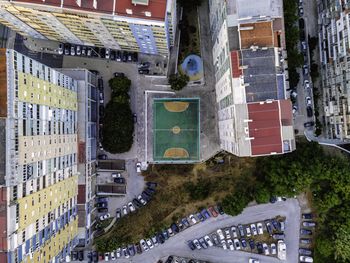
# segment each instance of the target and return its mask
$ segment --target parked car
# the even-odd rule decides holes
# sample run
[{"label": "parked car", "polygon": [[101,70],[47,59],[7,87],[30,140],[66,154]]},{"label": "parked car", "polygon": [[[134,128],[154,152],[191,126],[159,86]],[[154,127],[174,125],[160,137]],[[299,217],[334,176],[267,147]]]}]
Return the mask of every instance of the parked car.
[{"label": "parked car", "polygon": [[128,210],[126,205],[125,204],[122,208],[122,211],[124,216],[128,214]]},{"label": "parked car", "polygon": [[212,234],[211,237],[213,241],[214,245],[219,245],[220,244],[217,234]]},{"label": "parked car", "polygon": [[254,236],[258,234],[256,227],[256,225],[255,224],[251,224],[250,226],[252,233]]},{"label": "parked car", "polygon": [[305,128],[314,126],[314,122],[313,121],[309,121],[309,122],[304,123],[304,126]]},{"label": "parked car", "polygon": [[151,63],[149,62],[144,62],[139,64],[138,65],[138,69],[146,69],[150,67]]},{"label": "parked car", "polygon": [[60,43],[58,49],[58,54],[61,55],[63,54],[63,51],[64,47],[62,43]]},{"label": "parked car", "polygon": [[159,244],[156,236],[153,236],[151,239],[154,245],[154,246],[158,246]]},{"label": "parked car", "polygon": [[312,117],[313,115],[313,111],[311,106],[307,106],[306,110],[307,108],[307,117]]},{"label": "parked car", "polygon": [[191,250],[195,250],[196,248],[196,247],[192,241],[190,241],[189,240],[188,245]]},{"label": "parked car", "polygon": [[302,214],[302,219],[307,219],[305,220],[313,219],[313,215],[310,213],[306,213]]},{"label": "parked car", "polygon": [[234,244],[236,250],[241,250],[241,248],[239,240],[237,238],[233,240]]},{"label": "parked car", "polygon": [[109,261],[109,252],[105,252],[104,255],[104,259],[105,261]]},{"label": "parked car", "polygon": [[133,62],[137,62],[138,60],[138,54],[139,53],[135,52],[133,54]]},{"label": "parked car", "polygon": [[301,41],[301,48],[304,52],[305,51],[307,50],[307,46],[305,41]]},{"label": "parked car", "polygon": [[87,50],[87,56],[90,56],[88,57],[92,56],[92,48],[89,47]]},{"label": "parked car", "polygon": [[133,54],[129,53],[127,55],[127,60],[128,62],[132,62],[132,55]]},{"label": "parked car", "polygon": [[300,262],[312,263],[313,262],[313,258],[308,256],[300,256],[299,258]]},{"label": "parked car", "polygon": [[258,222],[260,223],[257,223],[257,231],[259,235],[262,235],[263,233],[263,227],[262,223]]},{"label": "parked car", "polygon": [[172,223],[170,227],[171,227],[172,231],[175,233],[179,233],[179,229],[176,223]]},{"label": "parked car", "polygon": [[308,80],[304,80],[304,88],[306,89],[310,88],[310,84]]},{"label": "parked car", "polygon": [[244,229],[242,225],[238,225],[238,229],[241,237],[244,237],[245,235]]},{"label": "parked car", "polygon": [[245,227],[246,236],[249,237],[251,236],[251,231],[249,226],[247,224]]},{"label": "parked car", "polygon": [[299,27],[300,29],[304,29],[305,27],[305,22],[303,18],[300,18],[299,21]]},{"label": "parked car", "polygon": [[94,251],[93,250],[92,257],[93,262],[98,262],[98,252]]},{"label": "parked car", "polygon": [[276,255],[277,253],[277,248],[275,243],[273,243],[269,246],[271,246],[271,253],[272,255]]},{"label": "parked car", "polygon": [[122,251],[121,248],[117,248],[116,251],[116,257],[118,258],[122,257],[121,256]]},{"label": "parked car", "polygon": [[69,44],[65,44],[64,47],[64,53],[65,55],[69,55],[70,53],[70,45]]},{"label": "parked car", "polygon": [[136,164],[136,171],[137,173],[141,173],[141,164],[142,163],[138,162]]},{"label": "parked car", "polygon": [[174,234],[174,233],[171,228],[168,228],[167,230],[168,234],[170,237],[175,235]]},{"label": "parked car", "polygon": [[135,244],[136,252],[138,254],[142,254],[142,249],[140,244],[138,243]]},{"label": "parked car", "polygon": [[116,55],[115,51],[111,50],[110,53],[110,60],[115,60],[115,55]]},{"label": "parked car", "polygon": [[165,241],[165,239],[162,233],[161,232],[157,234],[157,237],[158,243],[163,244]]},{"label": "parked car", "polygon": [[216,231],[220,240],[224,240],[225,238],[225,237],[222,230],[220,229],[219,229]]},{"label": "parked car", "polygon": [[249,258],[249,259],[248,263],[260,263],[260,261],[258,259],[254,258]]},{"label": "parked car", "polygon": [[265,255],[269,255],[270,253],[268,245],[265,243],[263,243],[262,246],[263,246],[263,250]]},{"label": "parked car", "polygon": [[263,246],[259,241],[256,245],[258,253],[261,254],[263,254],[264,251]]},{"label": "parked car", "polygon": [[123,62],[127,62],[127,52],[124,51],[122,54],[122,60]]},{"label": "parked car", "polygon": [[148,202],[144,200],[140,194],[137,198],[142,205],[146,205],[147,203]]},{"label": "parked car", "polygon": [[105,51],[105,57],[106,59],[110,59],[110,50],[108,47]]},{"label": "parked car", "polygon": [[132,204],[133,203],[135,207],[140,208],[143,206],[139,201],[139,200],[135,198],[132,200]]},{"label": "parked car", "polygon": [[139,69],[138,72],[140,74],[145,74],[143,75],[148,74],[149,74],[150,70],[149,72],[149,69]]},{"label": "parked car", "polygon": [[102,215],[99,217],[100,221],[103,221],[111,217],[112,216],[108,213],[103,215]]},{"label": "parked car", "polygon": [[227,245],[230,250],[234,250],[234,245],[232,240],[230,239],[227,240]]},{"label": "parked car", "polygon": [[224,211],[221,205],[222,204],[219,204],[215,207],[217,207],[217,210],[221,216],[222,215],[224,214]]},{"label": "parked car", "polygon": [[203,222],[205,219],[201,214],[199,211],[196,215],[199,220]]},{"label": "parked car", "polygon": [[97,208],[97,211],[100,213],[104,213],[108,212],[108,208],[106,207],[102,207],[104,208]]},{"label": "parked car", "polygon": [[72,45],[70,51],[70,55],[74,56],[75,54],[75,46]]},{"label": "parked car", "polygon": [[231,237],[230,233],[230,229],[229,228],[225,228],[227,229],[224,229],[225,234],[225,238],[228,239],[232,238]]},{"label": "parked car", "polygon": [[301,235],[312,235],[312,231],[307,229],[301,229],[300,232]]},{"label": "parked car", "polygon": [[76,53],[79,57],[81,54],[81,48],[78,44],[76,47]]},{"label": "parked car", "polygon": [[238,237],[237,230],[235,226],[232,226],[231,229],[232,234],[233,238],[237,238]]},{"label": "parked car", "polygon": [[85,46],[83,47],[82,47],[81,51],[81,55],[84,56],[86,56],[87,50]]},{"label": "parked car", "polygon": [[201,212],[201,213],[205,219],[209,219],[211,217],[209,213],[206,209],[203,209]]},{"label": "parked car", "polygon": [[116,210],[116,217],[117,219],[121,218],[121,210],[122,209],[118,208]]},{"label": "parked car", "polygon": [[214,207],[213,208],[212,206],[208,208],[209,211],[213,217],[217,217],[218,216],[218,212],[216,211]]},{"label": "parked car", "polygon": [[120,62],[121,60],[121,53],[122,52],[118,51],[116,53],[116,61]]},{"label": "parked car", "polygon": [[312,104],[311,97],[307,96],[306,99],[306,104],[307,106],[311,106]]},{"label": "parked car", "polygon": [[182,224],[186,227],[190,227],[190,224],[188,220],[186,219],[188,218],[184,218],[182,219],[181,220]]},{"label": "parked car", "polygon": [[101,203],[97,203],[96,206],[98,208],[107,208],[108,207],[108,203],[104,202],[99,202]]},{"label": "parked car", "polygon": [[316,223],[312,221],[308,222],[310,221],[306,221],[301,224],[305,227],[315,227],[316,225]]},{"label": "parked car", "polygon": [[247,242],[245,238],[241,238],[241,243],[243,248],[246,248],[247,246]]},{"label": "parked car", "polygon": [[173,261],[173,256],[169,256],[166,261],[165,263],[172,263]]},{"label": "parked car", "polygon": [[272,237],[272,238],[277,240],[282,239],[286,238],[284,237],[286,236],[282,233],[275,233],[277,234],[273,234]]},{"label": "parked car", "polygon": [[299,16],[303,16],[304,12],[303,7],[301,6],[299,6]]},{"label": "parked car", "polygon": [[99,160],[107,160],[107,155],[105,154],[99,154],[98,157]]},{"label": "parked car", "polygon": [[279,221],[280,229],[283,233],[285,230],[285,222],[283,221]]},{"label": "parked car", "polygon": [[125,184],[126,182],[125,178],[121,177],[119,178],[114,178],[114,182],[118,184]]},{"label": "parked car", "polygon": [[211,239],[207,234],[204,238],[205,242],[207,243],[209,247],[212,247],[214,245]]},{"label": "parked car", "polygon": [[136,123],[137,123],[137,115],[135,112],[133,115],[133,122]]},{"label": "parked car", "polygon": [[121,72],[115,72],[114,75],[116,77],[125,77],[125,74]]},{"label": "parked car", "polygon": [[209,248],[208,247],[207,243],[205,242],[204,238],[200,238],[199,241],[200,245],[205,249]]},{"label": "parked car", "polygon": [[78,252],[76,251],[72,251],[71,253],[71,257],[73,261],[77,261],[78,259]]},{"label": "parked car", "polygon": [[302,70],[303,68],[303,74],[306,75],[309,73],[308,65],[304,64],[306,65],[303,65]]},{"label": "parked car", "polygon": [[128,207],[131,212],[135,212],[136,210],[133,204],[131,203],[133,202],[129,202],[128,205]]},{"label": "parked car", "polygon": [[311,244],[312,240],[311,242],[311,239],[303,238],[304,239],[300,239],[300,243],[303,244]]},{"label": "parked car", "polygon": [[150,249],[154,248],[153,241],[152,243],[151,239],[146,239],[146,243],[147,245]]},{"label": "parked car", "polygon": [[310,249],[300,248],[299,249],[299,253],[300,255],[311,256],[312,255],[312,251]]},{"label": "parked car", "polygon": [[200,250],[202,248],[198,240],[196,238],[195,240],[194,238],[193,243],[198,250]]},{"label": "parked car", "polygon": [[127,248],[125,246],[122,250],[123,254],[125,258],[129,258],[130,256]]},{"label": "parked car", "polygon": [[148,251],[149,249],[149,248],[144,239],[141,239],[140,241],[140,245],[141,245],[144,251]]},{"label": "parked car", "polygon": [[114,252],[112,252],[114,251],[110,252],[110,258],[112,261],[116,260],[116,258]]},{"label": "parked car", "polygon": [[252,251],[255,247],[255,244],[253,240],[250,239],[249,241],[249,245]]},{"label": "parked car", "polygon": [[197,221],[194,215],[192,213],[189,217],[189,218],[192,223],[192,224],[196,224],[197,222]]}]

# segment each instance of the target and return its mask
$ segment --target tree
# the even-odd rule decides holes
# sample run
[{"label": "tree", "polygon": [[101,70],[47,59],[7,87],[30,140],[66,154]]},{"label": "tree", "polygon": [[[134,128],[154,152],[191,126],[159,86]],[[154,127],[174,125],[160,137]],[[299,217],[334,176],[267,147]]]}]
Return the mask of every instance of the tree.
[{"label": "tree", "polygon": [[254,197],[256,202],[260,204],[261,203],[267,203],[269,200],[271,196],[271,195],[267,187],[260,185],[259,184],[256,188],[256,191]]},{"label": "tree", "polygon": [[109,85],[112,91],[112,93],[117,95],[126,93],[129,91],[131,84],[131,80],[124,76],[125,77],[118,76],[120,77],[115,77],[109,80]]},{"label": "tree", "polygon": [[179,73],[181,74],[172,74],[169,78],[169,84],[170,84],[172,89],[177,91],[180,90],[186,86],[189,80],[189,77],[187,75],[183,74]]},{"label": "tree", "polygon": [[222,206],[226,214],[228,214],[234,216],[240,214],[243,210],[248,204],[251,200],[252,199],[250,194],[243,188],[239,188],[234,193],[229,195],[224,198],[222,202]]},{"label": "tree", "polygon": [[347,224],[345,224],[341,225],[337,230],[335,235],[336,237],[334,244],[335,248],[335,258],[336,260],[340,260],[342,262],[349,262],[350,260],[350,245],[349,247],[350,241],[350,222],[349,219]]},{"label": "tree", "polygon": [[112,100],[107,104],[103,121],[102,136],[103,134],[102,145],[105,150],[111,153],[120,153],[129,151],[132,145],[133,141],[133,134],[134,130],[133,117],[129,104],[123,103],[119,103]]}]

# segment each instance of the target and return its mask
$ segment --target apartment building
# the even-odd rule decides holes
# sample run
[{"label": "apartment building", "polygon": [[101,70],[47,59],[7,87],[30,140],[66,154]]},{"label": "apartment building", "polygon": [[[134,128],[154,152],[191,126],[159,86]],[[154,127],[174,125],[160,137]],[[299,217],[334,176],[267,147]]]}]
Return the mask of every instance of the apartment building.
[{"label": "apartment building", "polygon": [[320,75],[323,91],[324,123],[324,133],[327,138],[332,139],[338,139],[342,141],[350,142],[350,51],[349,35],[350,33],[350,16],[349,18],[350,5],[350,1],[333,0],[318,1],[319,42],[320,58],[322,66]]},{"label": "apartment building", "polygon": [[98,98],[99,94],[97,86],[97,79],[96,75],[85,69],[56,69],[66,75],[71,77],[77,81],[78,97],[78,133],[78,169],[79,173],[78,182],[78,194],[77,198],[78,218],[78,240],[77,247],[85,247],[92,243],[93,237],[92,227],[96,222],[96,208],[94,202],[94,198],[96,195],[96,174],[97,158],[96,160],[98,130],[97,126],[98,110]]},{"label": "apartment building", "polygon": [[36,38],[53,40],[80,45],[87,45],[132,51],[150,54],[168,55],[169,48],[173,46],[177,20],[176,15],[176,0],[29,0],[0,0],[0,23],[4,24],[22,35]]},{"label": "apartment building", "polygon": [[78,88],[77,81],[66,75],[33,60],[13,50],[5,49],[0,49],[0,141],[0,202],[2,208],[0,214],[0,262],[57,262],[66,256],[77,243],[78,221],[77,197],[78,193],[78,137],[77,130]]},{"label": "apartment building", "polygon": [[289,153],[295,149],[295,140],[293,126],[292,105],[286,94],[287,86],[285,68],[287,68],[284,36],[283,13],[282,0],[233,0],[221,1],[209,0],[210,16],[210,29],[213,45],[212,53],[215,70],[216,85],[215,85],[218,108],[219,129],[221,148],[238,156],[258,156]]}]

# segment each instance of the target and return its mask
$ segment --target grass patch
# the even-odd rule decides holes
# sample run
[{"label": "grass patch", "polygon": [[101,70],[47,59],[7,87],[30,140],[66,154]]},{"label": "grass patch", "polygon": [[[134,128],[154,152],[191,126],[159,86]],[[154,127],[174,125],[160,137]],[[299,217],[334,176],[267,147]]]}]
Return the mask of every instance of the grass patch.
[{"label": "grass patch", "polygon": [[203,164],[193,165],[151,165],[147,171],[143,173],[146,181],[158,182],[157,190],[152,200],[144,207],[118,221],[110,231],[104,235],[96,239],[96,243],[98,251],[111,251],[122,245],[139,242],[140,239],[149,237],[160,230],[169,227],[171,223],[199,210],[199,209],[213,205],[224,198],[228,194],[234,191],[236,181],[245,180],[240,178],[245,176],[244,170],[248,167],[253,167],[255,163],[254,159],[238,158],[231,156],[225,156],[225,164],[215,164],[215,162],[208,162]]}]

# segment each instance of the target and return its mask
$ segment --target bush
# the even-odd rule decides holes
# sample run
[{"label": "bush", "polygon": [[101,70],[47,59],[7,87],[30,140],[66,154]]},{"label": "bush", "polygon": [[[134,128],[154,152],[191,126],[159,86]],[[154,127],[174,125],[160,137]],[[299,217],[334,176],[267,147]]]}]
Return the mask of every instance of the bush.
[{"label": "bush", "polygon": [[206,179],[201,179],[196,182],[197,183],[189,182],[185,183],[184,186],[184,187],[186,191],[189,195],[192,200],[203,200],[207,198],[211,192],[211,181]]},{"label": "bush", "polygon": [[189,80],[189,77],[187,75],[183,74],[171,74],[169,78],[169,84],[170,84],[172,89],[177,91],[180,90],[186,86]]},{"label": "bush", "polygon": [[251,200],[251,196],[243,189],[239,189],[232,194],[225,197],[222,202],[222,206],[226,214],[228,214],[234,216],[240,214],[243,210],[248,204]]},{"label": "bush", "polygon": [[115,77],[109,80],[109,85],[113,94],[111,95],[113,96],[118,95],[125,94],[129,91],[131,84],[131,80],[126,77]]}]

